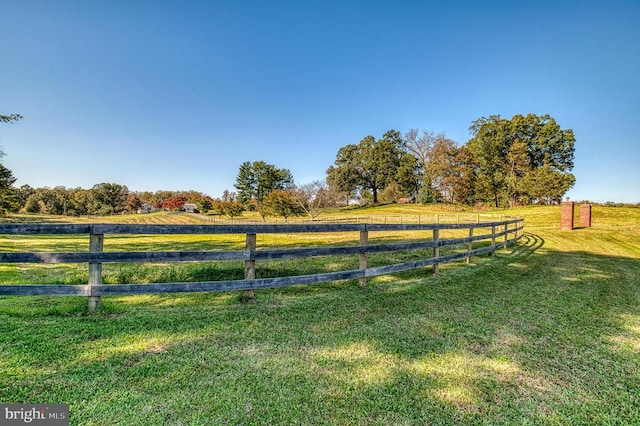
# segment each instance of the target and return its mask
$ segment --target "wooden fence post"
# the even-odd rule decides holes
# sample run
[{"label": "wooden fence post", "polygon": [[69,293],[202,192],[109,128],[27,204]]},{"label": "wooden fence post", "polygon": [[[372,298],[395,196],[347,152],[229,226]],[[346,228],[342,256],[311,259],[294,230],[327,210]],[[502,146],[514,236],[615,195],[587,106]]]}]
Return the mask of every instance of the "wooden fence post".
[{"label": "wooden fence post", "polygon": [[[523,234],[523,230],[522,228],[520,228],[516,235],[519,239]],[[521,227],[523,224],[523,220],[519,220],[517,224],[518,227]]]},{"label": "wooden fence post", "polygon": [[[439,257],[439,228],[437,228],[433,230],[433,243],[434,241],[433,255],[434,259]],[[435,262],[437,263],[434,263],[433,272],[434,276],[439,274],[439,263]]]},{"label": "wooden fence post", "polygon": [[[469,254],[466,259],[466,263],[470,265],[470,261],[471,257],[470,253],[472,250],[473,242],[472,240],[468,242],[468,250]],[[473,236],[473,232],[474,228],[470,226],[469,231],[469,238],[471,239]]]},{"label": "wooden fence post", "polygon": [[493,256],[495,255],[496,245],[496,224],[492,225],[492,237],[491,246],[492,250],[491,251],[491,255]]},{"label": "wooden fence post", "polygon": [[[247,280],[252,280],[256,278],[255,269],[255,259],[251,259],[249,260],[245,260],[244,278]],[[256,250],[257,234],[246,234],[246,250],[252,252]],[[254,289],[244,290],[244,296],[249,299],[254,298]]]},{"label": "wooden fence post", "polygon": [[[359,269],[364,270],[367,268],[367,253],[359,253]],[[368,246],[368,231],[364,231],[360,231],[360,246]],[[361,287],[365,287],[367,283],[367,279],[368,278],[364,277],[359,278],[359,283]]]},{"label": "wooden fence post", "polygon": [[508,233],[509,235],[508,228],[508,223],[505,223],[504,226],[504,233],[505,231],[504,240],[504,248],[506,252],[508,249]]},{"label": "wooden fence post", "polygon": [[[88,266],[89,270],[88,285],[89,285],[88,308],[89,312],[95,313],[100,310],[102,304],[101,295],[95,295],[95,291],[93,286],[102,284],[102,262],[90,262]],[[98,253],[103,252],[104,234],[96,234],[91,231],[90,238],[89,251],[92,253]]]}]

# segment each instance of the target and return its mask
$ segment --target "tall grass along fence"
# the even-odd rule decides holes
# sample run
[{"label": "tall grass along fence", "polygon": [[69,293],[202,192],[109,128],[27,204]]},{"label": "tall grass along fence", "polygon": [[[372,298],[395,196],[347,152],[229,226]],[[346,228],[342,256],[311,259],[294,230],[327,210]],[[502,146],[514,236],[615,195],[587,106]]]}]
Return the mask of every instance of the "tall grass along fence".
[{"label": "tall grass along fence", "polygon": [[[58,296],[88,296],[89,311],[99,310],[102,295],[156,294],[180,292],[243,291],[249,297],[253,297],[253,291],[258,289],[327,282],[348,279],[357,279],[363,287],[368,278],[432,265],[436,274],[441,263],[466,259],[495,251],[519,240],[523,236],[524,222],[522,218],[500,217],[500,220],[462,223],[404,223],[316,224],[246,225],[148,225],[126,224],[0,224],[0,234],[23,235],[70,235],[87,234],[89,238],[89,252],[0,252],[0,263],[88,263],[88,285],[27,284],[15,284],[0,285],[0,296],[31,296],[35,295]],[[135,284],[102,284],[102,264],[109,262],[160,262],[210,261],[244,260],[244,279],[217,281]],[[186,251],[103,251],[105,235],[129,235],[226,234],[246,234],[245,250],[224,251],[220,250]],[[269,278],[256,278],[256,261],[342,255],[358,255],[359,269],[325,273]],[[359,232],[359,243],[352,246],[257,250],[256,235],[264,234],[346,233]],[[367,254],[419,250],[432,248],[432,256],[424,259],[375,267],[367,267]],[[398,243],[369,244],[369,233],[398,231],[410,232],[431,231],[430,239]],[[442,255],[439,248],[447,246],[463,246],[462,250]],[[440,238],[443,230],[456,230],[458,234],[455,238]]]}]

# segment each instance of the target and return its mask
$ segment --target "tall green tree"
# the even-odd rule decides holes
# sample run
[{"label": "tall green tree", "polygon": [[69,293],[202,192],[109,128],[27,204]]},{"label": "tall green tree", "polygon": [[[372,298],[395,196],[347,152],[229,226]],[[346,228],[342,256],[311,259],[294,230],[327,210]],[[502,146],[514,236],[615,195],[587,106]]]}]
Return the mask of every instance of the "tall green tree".
[{"label": "tall green tree", "polygon": [[527,197],[527,201],[534,199],[539,203],[548,204],[555,202],[557,203],[561,201],[562,197],[575,183],[575,177],[569,173],[562,173],[547,166],[543,166],[534,169],[523,178],[521,184],[521,188],[523,192]]},{"label": "tall green tree", "polygon": [[41,213],[59,215],[65,214],[66,209],[69,198],[66,188],[60,186],[55,188],[39,188],[34,190],[27,200],[24,207],[25,211],[32,213]]},{"label": "tall green tree", "polygon": [[283,190],[292,188],[294,184],[294,180],[291,172],[287,169],[280,169],[273,165],[262,161],[250,162],[248,161],[241,164],[236,180],[235,186],[238,191],[238,197],[239,201],[246,203],[251,200],[255,200],[260,204],[268,194],[275,190]]},{"label": "tall green tree", "polygon": [[[573,167],[575,138],[572,129],[561,129],[555,120],[547,114],[540,116],[529,114],[513,116],[510,120],[496,115],[481,118],[473,122],[470,128],[472,138],[468,141],[467,146],[473,155],[476,166],[477,177],[476,194],[479,199],[490,202],[496,206],[512,205],[523,200],[531,200],[540,201],[537,195],[531,193],[534,181],[540,181],[539,176],[545,175],[545,179],[556,179],[558,184],[551,185],[555,190],[553,198],[559,198],[575,183],[575,178],[570,172]],[[547,168],[549,172],[539,172],[539,168]],[[536,179],[528,175],[537,172]]]},{"label": "tall green tree", "polygon": [[501,199],[505,194],[505,185],[506,173],[505,160],[509,142],[507,124],[498,114],[487,118],[483,117],[473,122],[470,130],[473,137],[467,144],[475,159],[477,166],[477,179],[476,191],[479,198],[492,203],[497,207],[501,205]]},{"label": "tall green tree", "polygon": [[[410,155],[404,148],[404,142],[399,132],[395,130],[388,130],[381,139],[377,140],[371,135],[365,137],[357,144],[350,144],[340,148],[337,154],[335,162],[327,171],[327,181],[344,191],[367,190],[371,192],[374,204],[378,202],[378,193],[392,183],[398,183],[399,178],[398,171],[404,165],[403,174],[407,169],[407,165],[412,162],[406,158],[403,162],[403,157]],[[413,181],[401,174],[403,185]],[[410,193],[414,189],[406,187],[402,189]]]},{"label": "tall green tree", "polygon": [[435,139],[429,153],[429,160],[426,166],[426,170],[425,174],[430,177],[430,182],[428,183],[435,193],[435,201],[444,201],[453,203],[455,198],[453,184],[453,178],[455,161],[455,157],[457,153],[457,147],[454,141],[442,135]]},{"label": "tall green tree", "polygon": [[403,192],[411,198],[416,199],[420,190],[423,180],[424,173],[417,159],[412,155],[406,155],[402,154],[395,177],[395,182],[402,193]]},{"label": "tall green tree", "polygon": [[115,214],[125,211],[129,193],[127,186],[113,183],[101,183],[93,186],[90,192],[93,203],[89,212],[91,214],[98,214],[102,215]]},{"label": "tall green tree", "polygon": [[68,190],[69,194],[68,201],[69,205],[66,210],[68,215],[79,216],[88,214],[88,203],[90,199],[90,192],[87,190],[79,187],[77,188]]},{"label": "tall green tree", "polygon": [[452,160],[451,172],[447,177],[444,183],[449,188],[452,202],[456,203],[472,205],[476,202],[475,192],[476,180],[476,170],[472,155],[466,146],[456,147]]},{"label": "tall green tree", "polygon": [[24,206],[25,205],[27,200],[35,191],[35,189],[30,186],[31,185],[26,184],[21,186],[17,189],[17,194],[20,206]]},{"label": "tall green tree", "polygon": [[336,157],[335,165],[331,165],[327,170],[327,182],[330,188],[336,192],[340,192],[344,194],[347,206],[350,199],[354,198],[358,190],[360,180],[359,173],[354,162],[350,158],[356,157],[358,148],[357,145],[351,144],[339,148]]},{"label": "tall green tree", "polygon": [[238,174],[236,178],[235,188],[238,190],[238,198],[240,202],[245,203],[256,196],[257,179],[256,178],[252,162],[246,161],[240,165]]},{"label": "tall green tree", "polygon": [[[2,164],[0,164],[0,214],[3,215],[10,211],[15,211],[20,208],[20,203],[19,194],[13,186],[17,179],[14,177],[12,172]],[[0,123],[11,123],[19,120],[23,118],[20,114],[14,114],[4,115],[0,114]],[[0,147],[0,158],[4,157],[4,152]]]},{"label": "tall green tree", "polygon": [[267,216],[281,216],[287,219],[293,216],[299,216],[304,214],[304,210],[297,201],[293,190],[281,190],[277,189],[269,193],[264,199],[260,211],[263,219]]},{"label": "tall green tree", "polygon": [[8,212],[17,211],[19,208],[19,200],[17,191],[13,186],[17,179],[14,177],[12,172],[2,164],[0,164],[0,215],[4,215]]},{"label": "tall green tree", "polygon": [[510,207],[514,207],[515,204],[526,199],[526,193],[523,192],[522,179],[532,171],[528,151],[528,145],[526,141],[518,138],[513,141],[507,151],[506,156],[506,174],[505,181],[508,200]]}]

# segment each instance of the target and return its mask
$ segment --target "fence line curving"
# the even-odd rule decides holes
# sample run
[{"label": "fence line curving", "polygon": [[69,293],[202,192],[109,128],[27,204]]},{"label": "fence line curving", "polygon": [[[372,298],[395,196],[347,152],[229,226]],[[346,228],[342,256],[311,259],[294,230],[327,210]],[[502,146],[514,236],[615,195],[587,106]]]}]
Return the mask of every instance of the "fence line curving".
[{"label": "fence line curving", "polygon": [[[159,294],[181,292],[242,291],[252,298],[254,290],[304,284],[311,284],[348,279],[357,279],[364,287],[367,278],[429,266],[433,266],[433,273],[438,273],[439,264],[464,259],[469,263],[470,257],[492,253],[519,240],[523,236],[524,219],[500,216],[500,220],[482,220],[452,223],[343,223],[247,224],[217,225],[149,225],[127,224],[0,224],[0,234],[21,235],[89,235],[89,252],[0,252],[0,263],[88,263],[88,285],[29,284],[12,284],[0,285],[0,295],[9,296],[87,296],[90,312],[99,309],[102,295]],[[135,284],[102,284],[102,264],[110,262],[175,262],[240,260],[245,262],[244,279],[194,282]],[[113,235],[246,234],[245,250],[158,251],[103,252],[105,236]],[[256,279],[256,261],[339,255],[358,255],[359,269],[315,274]],[[358,245],[349,246],[282,249],[256,249],[256,234],[343,233],[359,232]],[[413,261],[373,267],[367,266],[367,254],[432,248],[434,256]],[[432,231],[432,238],[425,241],[376,244],[369,244],[369,232]],[[468,231],[468,236],[453,238],[442,238],[442,230]],[[440,247],[465,246],[464,251],[441,255]],[[474,249],[472,244],[485,241],[485,245]],[[481,234],[475,232],[485,229]]]}]

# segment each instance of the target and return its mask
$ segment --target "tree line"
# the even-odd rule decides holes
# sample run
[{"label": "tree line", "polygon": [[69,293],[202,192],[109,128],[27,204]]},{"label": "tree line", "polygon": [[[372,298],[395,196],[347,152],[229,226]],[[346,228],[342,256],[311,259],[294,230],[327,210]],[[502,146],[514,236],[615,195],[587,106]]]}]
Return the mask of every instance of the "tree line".
[{"label": "tree line", "polygon": [[248,209],[259,211],[263,217],[270,214],[287,217],[306,213],[312,218],[324,209],[357,200],[361,203],[389,203],[401,200],[423,203],[439,202],[472,205],[484,204],[499,207],[508,207],[538,203],[559,203],[564,195],[575,184],[575,177],[570,172],[573,167],[575,138],[572,130],[563,130],[551,116],[545,115],[516,115],[509,119],[494,115],[476,120],[470,126],[470,139],[461,146],[443,134],[413,129],[403,135],[397,130],[388,130],[379,140],[369,134],[356,144],[348,144],[338,149],[335,161],[326,171],[326,181],[296,186],[290,171],[261,161],[242,163],[235,184],[240,202]]},{"label": "tree line", "polygon": [[[194,191],[131,192],[126,186],[114,183],[100,183],[89,189],[60,187],[48,188],[14,187],[15,179],[10,171],[0,163],[0,213],[11,211],[65,215],[103,215],[139,212],[146,206],[166,210],[180,210],[188,203],[196,205],[198,211],[235,217],[241,215],[244,210],[256,211],[264,218],[271,216],[287,217],[305,215],[313,219],[328,208],[348,204],[352,199],[364,203],[388,203],[402,200],[423,203],[441,202],[474,205],[481,203],[498,207],[557,202],[575,184],[575,177],[570,172],[573,167],[575,138],[572,131],[562,129],[550,115],[516,115],[509,119],[494,115],[476,120],[470,126],[470,139],[461,146],[443,134],[413,129],[402,135],[398,130],[389,130],[379,139],[369,135],[356,144],[348,144],[338,149],[334,163],[326,170],[326,180],[297,185],[290,170],[260,161],[245,161],[240,165],[235,184],[236,192],[225,191],[219,199]],[[22,119],[20,115],[0,115],[0,122],[9,123]]]},{"label": "tree line", "polygon": [[550,115],[516,115],[509,119],[494,115],[475,120],[470,127],[471,138],[461,147],[443,134],[412,129],[403,136],[397,130],[389,130],[379,139],[368,135],[357,144],[349,144],[338,149],[335,162],[327,171],[327,180],[330,185],[347,194],[349,198],[360,198],[375,203],[396,201],[403,196],[422,203],[441,202],[474,205],[480,203],[501,207],[532,204],[560,202],[562,197],[575,184],[575,177],[570,172],[573,167],[575,138],[572,130],[563,130]]},{"label": "tree line", "polygon": [[154,192],[146,191],[142,192],[130,191],[127,186],[115,183],[99,183],[88,189],[80,188],[68,188],[61,186],[50,188],[33,188],[28,185],[23,185],[15,190],[16,205],[13,211],[22,211],[28,213],[36,213],[72,216],[95,215],[106,215],[130,213],[139,213],[145,205],[147,212],[153,210],[161,210],[174,211],[183,209],[185,204],[191,203],[201,210],[207,211],[212,208],[214,200],[207,195],[196,191],[169,191],[163,190]]}]

